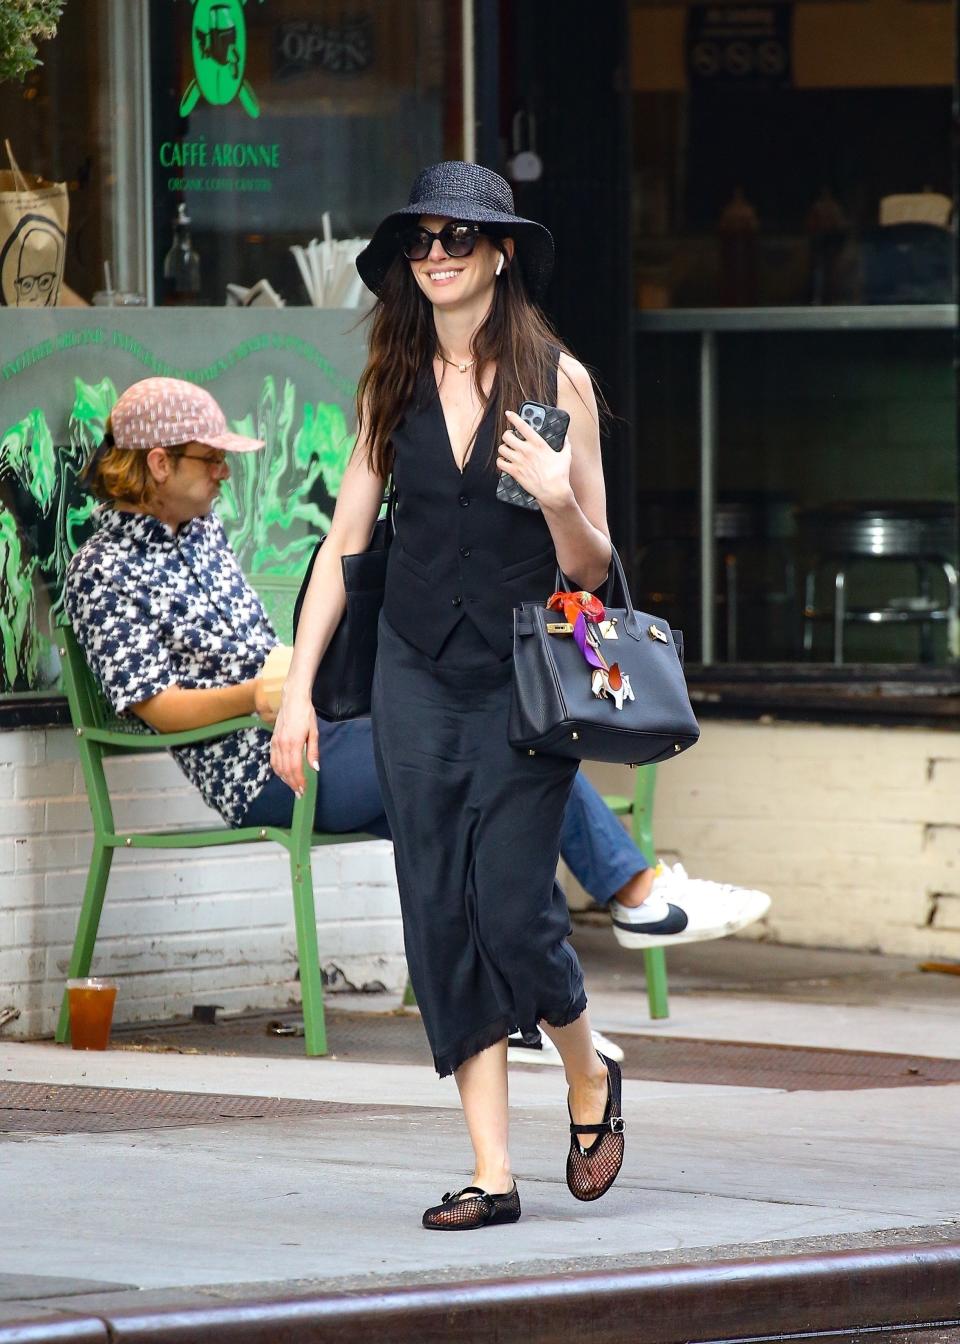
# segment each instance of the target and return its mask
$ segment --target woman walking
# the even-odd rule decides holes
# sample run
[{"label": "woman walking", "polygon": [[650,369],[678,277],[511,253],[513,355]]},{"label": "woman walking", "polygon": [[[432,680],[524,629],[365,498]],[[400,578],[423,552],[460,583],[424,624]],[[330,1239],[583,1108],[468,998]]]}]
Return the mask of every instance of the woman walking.
[{"label": "woman walking", "polygon": [[[518,751],[508,745],[513,606],[551,596],[557,564],[577,588],[593,589],[603,583],[610,561],[595,393],[586,370],[561,347],[536,305],[550,277],[554,242],[545,227],[516,215],[508,183],[480,165],[455,162],[432,166],[418,175],[407,206],[387,216],[356,261],[362,279],[376,295],[367,365],[358,387],[359,436],[305,601],[272,746],[273,769],[297,790],[303,788],[302,757],[316,766],[318,738],[309,694],[316,668],[345,607],[339,558],[366,549],[391,474],[398,499],[379,637],[372,713],[378,772],[394,844],[408,967],[438,1073],[456,1077],[476,1162],[471,1183],[422,1215],[427,1228],[459,1231],[519,1219],[520,1203],[508,1152],[507,1035],[542,1025],[564,1059],[571,1124],[567,1184],[577,1199],[592,1200],[606,1192],[621,1167],[623,1148],[619,1068],[593,1046],[580,965],[570,945],[567,906],[555,879],[563,812],[577,763]],[[525,399],[560,407],[571,416],[563,451],[554,451],[516,414]],[[533,496],[539,508],[524,509],[496,498],[501,470]]]}]

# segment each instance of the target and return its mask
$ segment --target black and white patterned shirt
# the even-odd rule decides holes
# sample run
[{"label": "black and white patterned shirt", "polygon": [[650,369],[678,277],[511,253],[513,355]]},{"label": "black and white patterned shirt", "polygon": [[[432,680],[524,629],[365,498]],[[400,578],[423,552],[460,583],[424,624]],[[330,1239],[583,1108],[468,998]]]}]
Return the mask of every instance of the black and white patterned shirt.
[{"label": "black and white patterned shirt", "polygon": [[[278,641],[256,592],[247,583],[218,518],[213,513],[194,519],[175,531],[152,515],[123,511],[107,506],[100,511],[100,527],[74,555],[67,569],[65,607],[80,645],[109,702],[119,714],[173,686],[207,689],[239,684],[258,675],[269,651]],[[237,825],[270,776],[270,733],[264,729],[246,729],[213,742],[173,750],[174,759],[207,801],[231,824]]]}]

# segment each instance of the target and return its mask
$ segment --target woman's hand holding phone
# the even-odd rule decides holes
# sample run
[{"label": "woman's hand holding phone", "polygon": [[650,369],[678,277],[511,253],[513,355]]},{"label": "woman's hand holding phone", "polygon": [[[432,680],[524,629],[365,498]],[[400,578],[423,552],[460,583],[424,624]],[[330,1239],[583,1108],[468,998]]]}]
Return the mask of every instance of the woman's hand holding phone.
[{"label": "woman's hand holding phone", "polygon": [[506,473],[544,509],[562,508],[573,498],[570,480],[572,453],[569,438],[564,437],[562,447],[554,448],[534,429],[528,417],[507,410],[506,415],[511,427],[505,430],[498,448],[497,465],[499,470]]}]

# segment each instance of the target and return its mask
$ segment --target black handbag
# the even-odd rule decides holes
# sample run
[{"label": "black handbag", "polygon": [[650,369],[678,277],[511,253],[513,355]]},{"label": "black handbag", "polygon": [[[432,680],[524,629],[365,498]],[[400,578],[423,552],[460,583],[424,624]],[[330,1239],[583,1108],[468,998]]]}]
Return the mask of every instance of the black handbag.
[{"label": "black handbag", "polygon": [[[369,547],[364,553],[343,556],[341,561],[346,599],[346,608],[317,669],[312,690],[312,701],[317,714],[326,721],[337,722],[369,715],[376,653],[379,616],[383,602],[388,554],[394,531],[395,493],[391,487],[386,515],[375,524]],[[295,639],[304,599],[318,554],[326,538],[325,534],[318,540],[295,602],[292,626]]]},{"label": "black handbag", "polygon": [[[592,672],[563,615],[536,603],[524,603],[514,611],[513,695],[508,728],[509,744],[529,752],[640,766],[669,759],[695,744],[701,734],[689,698],[682,665],[683,645],[681,632],[673,632],[664,620],[633,609],[622,565],[615,549],[607,594],[605,622],[596,628],[601,656],[628,678],[634,699],[625,698],[619,710],[612,699],[593,695]],[[624,606],[612,607],[615,579],[619,581]]]}]

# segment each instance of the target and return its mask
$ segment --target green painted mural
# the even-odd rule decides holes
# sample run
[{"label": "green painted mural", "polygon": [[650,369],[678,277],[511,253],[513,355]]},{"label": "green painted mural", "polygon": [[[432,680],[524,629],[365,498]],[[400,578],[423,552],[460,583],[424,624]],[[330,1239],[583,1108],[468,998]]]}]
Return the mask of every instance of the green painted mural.
[{"label": "green painted mural", "polygon": [[248,574],[300,575],[305,569],[316,535],[330,527],[330,516],[315,502],[320,482],[328,499],[335,499],[354,440],[339,405],[304,403],[298,420],[296,389],[288,379],[278,391],[275,378],[268,376],[263,382],[256,414],[234,422],[234,429],[266,440],[264,453],[238,455],[231,465],[231,479],[225,483],[218,508],[231,542]]},{"label": "green painted mural", "polygon": [[107,379],[99,388],[88,388],[77,379],[77,393],[70,419],[70,442],[61,449],[55,447],[44,410],[36,406],[14,424],[0,432],[0,489],[13,483],[13,494],[33,503],[33,527],[22,528],[25,511],[22,501],[17,511],[21,527],[6,503],[2,503],[2,581],[0,585],[0,636],[3,654],[3,677],[0,690],[30,690],[49,683],[56,670],[51,668],[51,626],[61,608],[63,579],[70,555],[85,534],[78,529],[92,517],[94,501],[77,490],[75,480],[89,450],[102,439],[104,413],[93,433],[91,411],[96,397],[108,406],[116,395]]},{"label": "green painted mural", "polygon": [[[95,502],[78,480],[90,453],[101,443],[107,418],[120,389],[158,369],[206,383],[223,404],[233,429],[265,439],[264,452],[234,457],[217,509],[245,571],[254,576],[299,576],[305,568],[317,534],[329,528],[332,509],[354,441],[349,422],[352,382],[296,332],[234,342],[215,362],[183,369],[131,332],[112,333],[112,340],[62,341],[63,358],[50,360],[50,370],[68,361],[76,366],[78,349],[99,356],[100,368],[84,378],[70,371],[70,405],[63,406],[64,369],[57,367],[55,379],[43,379],[52,393],[0,426],[0,694],[55,691],[59,670],[50,634],[62,606],[62,585],[69,558],[95,526]],[[35,367],[39,360],[6,359],[0,340],[0,371],[6,380]],[[225,375],[240,362],[254,361],[239,381],[248,410],[237,417],[237,379],[230,387]],[[301,384],[316,382],[316,370],[326,364],[331,398],[313,399]],[[140,368],[110,368],[105,344],[132,354]],[[11,400],[4,388],[1,415]],[[277,365],[299,365],[287,373]]]}]

